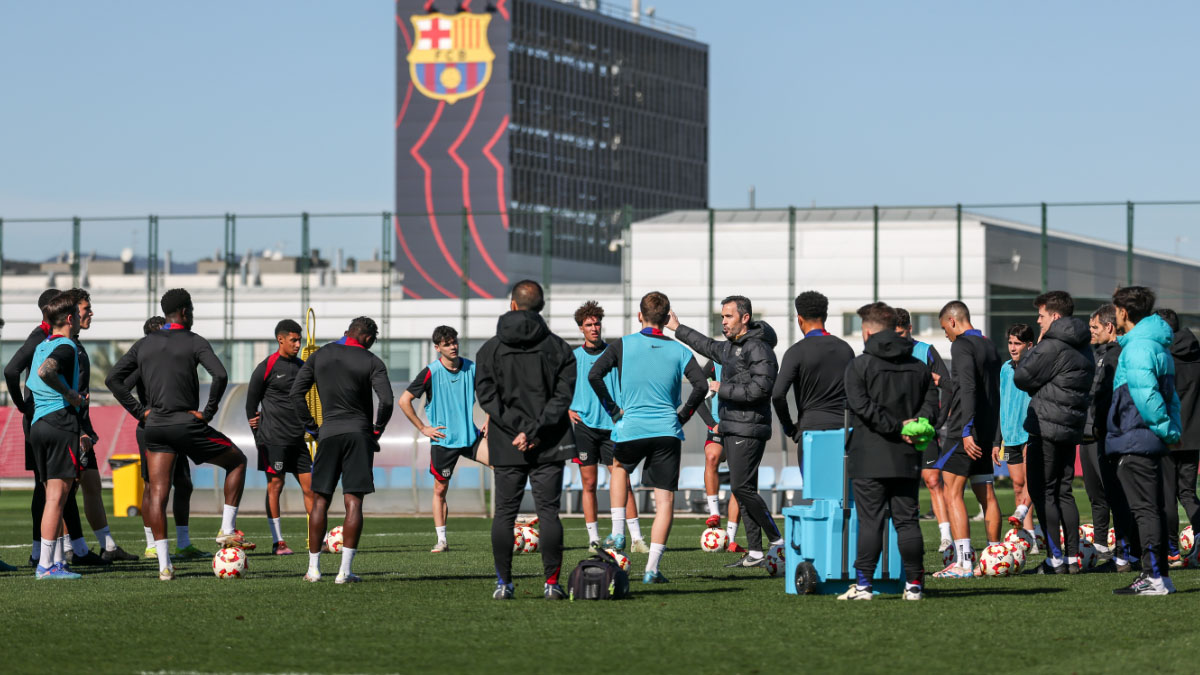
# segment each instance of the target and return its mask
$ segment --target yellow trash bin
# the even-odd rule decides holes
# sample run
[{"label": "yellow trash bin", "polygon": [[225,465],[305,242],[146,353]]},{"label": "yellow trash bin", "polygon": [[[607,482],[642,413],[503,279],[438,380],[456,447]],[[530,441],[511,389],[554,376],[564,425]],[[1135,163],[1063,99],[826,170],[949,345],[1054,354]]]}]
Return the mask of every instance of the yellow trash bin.
[{"label": "yellow trash bin", "polygon": [[108,461],[112,470],[113,492],[113,514],[117,517],[133,517],[139,515],[144,487],[144,482],[141,474],[140,459],[139,454],[120,454],[111,456]]}]

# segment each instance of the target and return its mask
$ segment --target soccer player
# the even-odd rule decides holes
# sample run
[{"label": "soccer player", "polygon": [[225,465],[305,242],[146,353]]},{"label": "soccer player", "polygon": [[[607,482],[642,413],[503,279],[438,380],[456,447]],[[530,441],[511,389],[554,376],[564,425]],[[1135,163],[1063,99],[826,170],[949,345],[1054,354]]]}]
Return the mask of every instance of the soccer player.
[{"label": "soccer player", "polygon": [[[172,513],[176,527],[176,548],[174,554],[175,558],[190,559],[204,558],[211,555],[200,550],[191,542],[189,529],[190,509],[190,500],[193,490],[189,461],[178,461],[175,465],[171,486],[172,498]],[[149,507],[150,486],[145,436],[145,420],[135,417],[137,424],[135,436],[140,458],[140,468],[144,485],[141,508],[144,513]],[[135,392],[140,405],[146,407],[148,403],[145,386],[140,377],[140,373],[136,370],[126,378],[125,386]],[[157,550],[154,543],[153,529],[144,526],[146,549],[142,557],[157,560]],[[167,320],[159,315],[147,320],[143,326],[144,336],[163,328]]]},{"label": "soccer player", "polygon": [[272,552],[276,555],[289,555],[293,553],[282,536],[280,518],[280,497],[284,488],[286,474],[293,474],[302,491],[306,513],[311,513],[313,502],[311,483],[312,460],[305,442],[304,431],[290,396],[291,386],[304,362],[299,357],[302,328],[295,320],[285,319],[277,324],[274,332],[278,347],[276,352],[260,363],[252,373],[248,387],[245,410],[257,447],[260,468],[267,475],[266,510],[273,543]]},{"label": "soccer player", "polygon": [[[385,364],[369,351],[378,338],[377,323],[368,317],[358,317],[351,322],[343,338],[320,348],[306,361],[293,382],[290,394],[293,408],[299,416],[304,429],[318,441],[312,472],[313,504],[309,521],[309,565],[304,580],[311,582],[321,581],[319,559],[326,529],[329,504],[340,479],[344,498],[345,513],[341,567],[334,583],[340,584],[361,582],[361,578],[351,571],[363,525],[362,503],[365,495],[374,492],[373,473],[373,453],[380,451],[378,441],[392,415],[393,395]],[[319,427],[308,410],[306,396],[315,382],[321,400],[323,420]],[[372,391],[379,400],[372,423]]]},{"label": "soccer player", "polygon": [[[941,472],[934,467],[940,454],[940,442],[930,442],[923,451],[921,477],[930,494],[932,513],[938,524],[940,537],[939,553],[952,547],[953,543],[945,501]],[[894,308],[897,316],[896,332],[911,342],[913,349],[913,357],[929,366],[932,372],[934,385],[938,390],[941,399],[943,382],[948,400],[951,383],[950,372],[937,350],[930,344],[912,338],[912,325],[911,314],[905,308]],[[937,416],[929,420],[935,429],[941,429],[945,423],[949,408],[939,403]]]},{"label": "soccer player", "polygon": [[50,334],[36,349],[31,362],[31,373],[26,383],[32,396],[33,411],[30,437],[36,466],[36,475],[42,480],[45,493],[45,506],[41,518],[40,553],[35,572],[36,579],[72,580],[81,578],[79,574],[69,571],[64,563],[61,537],[63,507],[82,468],[80,458],[90,449],[91,438],[80,430],[80,416],[85,400],[77,391],[80,376],[77,349],[74,339],[80,330],[79,317],[74,296],[68,293],[59,293],[44,307],[44,315],[50,327]]},{"label": "soccer player", "polygon": [[945,498],[956,555],[955,561],[933,576],[937,578],[967,578],[973,575],[974,552],[971,544],[968,519],[963,494],[968,479],[986,514],[986,532],[988,544],[998,544],[1000,539],[1000,513],[993,486],[993,472],[990,453],[984,451],[994,440],[1000,420],[1000,359],[994,344],[972,325],[968,307],[960,301],[951,301],[938,313],[942,327],[951,343],[952,381],[945,440],[942,445],[942,452],[934,466],[942,471]]},{"label": "soccer player", "polygon": [[[163,295],[160,304],[167,323],[134,344],[109,373],[105,383],[123,407],[137,418],[145,420],[150,497],[142,519],[151,528],[158,557],[160,581],[172,581],[175,577],[166,534],[166,503],[177,462],[189,459],[196,463],[210,463],[226,470],[222,524],[215,541],[222,546],[247,546],[243,534],[236,529],[236,517],[244,486],[246,457],[230,439],[208,425],[216,413],[228,382],[227,372],[207,340],[191,331],[194,320],[194,309],[190,294],[184,289],[170,289]],[[135,370],[145,384],[148,406],[140,405],[125,382]],[[212,378],[207,404],[200,411],[197,366],[204,368]]]},{"label": "soccer player", "polygon": [[783,538],[766,503],[758,492],[758,468],[772,433],[770,400],[778,370],[774,349],[777,339],[774,330],[767,322],[752,320],[752,302],[744,296],[728,296],[721,303],[722,330],[725,342],[714,340],[689,327],[681,325],[672,311],[666,327],[674,331],[679,340],[700,354],[722,365],[721,380],[709,386],[720,395],[719,409],[722,441],[729,464],[732,491],[742,510],[748,541],[748,551],[741,559],[726,567],[764,567],[766,560],[762,548],[762,533],[766,531],[770,544],[769,553],[778,555],[782,553]]},{"label": "soccer player", "polygon": [[[706,528],[715,528],[720,526],[719,497],[720,484],[719,473],[720,464],[726,460],[726,454],[721,439],[719,427],[719,394],[712,392],[710,405],[701,404],[697,410],[707,428],[707,434],[704,447],[705,461],[704,481],[706,494],[706,504],[709,514],[705,524]],[[735,539],[739,526],[740,508],[735,497],[731,494],[728,504],[726,533],[727,539],[726,552],[746,554],[746,549],[737,544]],[[702,369],[707,381],[719,383],[721,375],[721,365],[709,360]]]},{"label": "soccer player", "polygon": [[[613,420],[613,474],[611,486],[611,504],[625,504],[629,485],[627,473],[644,460],[643,484],[654,489],[656,509],[651,535],[650,551],[643,578],[643,584],[668,583],[659,568],[673,521],[674,494],[678,486],[683,431],[682,427],[704,400],[708,390],[707,381],[691,352],[681,344],[663,334],[662,328],[670,316],[670,301],[663,293],[651,292],[641,298],[638,317],[643,327],[640,332],[627,336],[609,346],[592,367],[587,379],[604,409]],[[608,388],[604,378],[616,371],[620,384],[619,405]],[[692,392],[681,411],[681,381],[685,376],[692,385]],[[613,507],[614,531],[620,526],[624,509]]]},{"label": "soccer player", "polygon": [[[1026,451],[1027,480],[1037,519],[1045,533],[1048,555],[1038,570],[1039,574],[1073,574],[1082,571],[1078,561],[1079,515],[1072,491],[1077,444],[1083,439],[1095,370],[1094,358],[1090,348],[1090,332],[1085,321],[1074,316],[1074,301],[1066,291],[1051,291],[1035,298],[1041,337],[1034,347],[1026,351],[1014,371],[1014,385],[1032,396],[1025,426],[1030,435]],[[1058,535],[1060,528],[1064,535],[1065,547],[1060,546]]]},{"label": "soccer player", "polygon": [[[596,490],[598,479],[598,464],[602,464],[611,471],[613,463],[612,420],[604,410],[588,381],[588,375],[592,366],[608,347],[601,337],[604,310],[596,301],[587,301],[576,310],[574,317],[584,339],[582,346],[575,349],[576,375],[573,398],[568,414],[572,422],[578,454],[573,461],[579,466],[582,486],[582,505],[590,550],[595,553],[601,546],[598,523],[598,510]],[[625,516],[633,541],[631,547],[632,552],[648,553],[649,549],[641,534],[636,501],[631,485],[626,490]],[[605,385],[614,397],[619,396],[620,389],[619,374],[615,370],[606,378]],[[624,549],[624,534],[614,529],[606,539],[605,546]]]},{"label": "soccer player", "polygon": [[1190,330],[1183,330],[1177,313],[1170,309],[1161,309],[1155,312],[1166,321],[1173,331],[1173,341],[1170,348],[1175,367],[1175,388],[1180,400],[1181,441],[1163,460],[1163,483],[1170,568],[1183,567],[1184,563],[1178,548],[1179,516],[1176,501],[1182,506],[1194,531],[1200,531],[1200,503],[1197,499],[1195,477],[1200,463],[1200,342]]},{"label": "soccer player", "polygon": [[[81,471],[78,484],[84,499],[84,513],[96,536],[101,553],[100,558],[106,563],[137,560],[138,556],[128,553],[117,545],[109,527],[102,496],[99,468],[94,448],[100,440],[91,421],[88,399],[89,395],[91,367],[87,352],[78,337],[75,337],[80,378],[77,390],[85,400],[80,415],[81,429],[90,437],[89,449],[80,457]],[[65,291],[76,300],[81,331],[90,329],[94,314],[89,292],[81,288],[75,288]]]},{"label": "soccer player", "polygon": [[[459,356],[458,332],[450,326],[437,326],[433,332],[432,341],[439,358],[421,370],[399,399],[399,407],[412,424],[425,436],[431,440],[429,470],[435,481],[432,506],[437,541],[431,552],[440,553],[448,550],[446,526],[448,512],[446,495],[453,472],[460,457],[472,458],[483,435],[473,422],[475,402],[475,363]],[[423,423],[413,407],[413,399],[426,397],[425,411],[429,424]]]},{"label": "soccer player", "polygon": [[1031,327],[1021,322],[1010,326],[1007,332],[1007,349],[1011,359],[1001,366],[1000,383],[1001,415],[992,451],[992,460],[997,466],[1004,462],[1008,468],[1014,492],[1015,510],[1008,520],[1012,527],[1024,529],[1033,543],[1030,553],[1037,553],[1037,537],[1040,527],[1035,531],[1030,506],[1032,502],[1027,489],[1024,455],[1029,436],[1024,426],[1031,397],[1013,384],[1013,373],[1023,354],[1033,346],[1035,337]]},{"label": "soccer player", "polygon": [[1155,295],[1148,287],[1131,286],[1118,289],[1113,296],[1117,326],[1126,333],[1118,339],[1122,348],[1114,378],[1114,395],[1105,451],[1120,455],[1117,473],[1137,525],[1142,553],[1142,573],[1127,587],[1114,590],[1117,595],[1166,595],[1175,592],[1167,560],[1166,502],[1163,492],[1163,458],[1178,445],[1181,435],[1180,401],[1174,386],[1175,368],[1169,350],[1174,337],[1170,327],[1160,316],[1153,314]]},{"label": "soccer player", "polygon": [[576,366],[573,352],[566,342],[549,330],[540,314],[545,305],[543,291],[537,281],[523,280],[513,285],[508,312],[499,317],[496,336],[486,341],[476,355],[476,397],[489,418],[488,427],[490,462],[493,468],[495,509],[491,533],[496,584],[492,598],[503,601],[513,598],[512,556],[513,529],[526,484],[530,485],[540,525],[540,548],[545,582],[542,596],[553,601],[567,598],[558,581],[562,562],[562,527],[559,515],[564,462],[577,456],[568,412],[575,388]]},{"label": "soccer player", "polygon": [[903,598],[907,600],[923,600],[923,541],[919,522],[920,454],[913,446],[913,438],[901,435],[903,424],[917,418],[934,419],[938,408],[938,393],[932,382],[932,372],[927,363],[913,357],[911,342],[895,332],[896,312],[884,303],[878,302],[859,308],[865,352],[854,359],[845,372],[845,390],[853,430],[847,444],[849,478],[852,482],[858,525],[856,583],[838,598],[842,600],[869,600],[873,599],[872,582],[882,549],[884,530],[889,511],[895,528],[906,580]]},{"label": "soccer player", "polygon": [[[52,333],[46,318],[45,309],[49,302],[62,292],[56,289],[46,289],[38,298],[38,307],[42,314],[42,322],[35,327],[4,368],[4,377],[13,403],[22,413],[22,423],[25,441],[25,469],[34,473],[35,481],[31,509],[33,543],[29,563],[33,567],[37,567],[41,550],[41,518],[45,508],[45,481],[38,473],[30,437],[33,412],[32,394],[23,394],[22,385],[30,373],[36,372],[30,368],[36,348]],[[83,533],[77,504],[73,496],[65,501],[62,515],[75,555],[73,563],[79,565],[104,565],[103,560],[93,552],[89,551]]]}]

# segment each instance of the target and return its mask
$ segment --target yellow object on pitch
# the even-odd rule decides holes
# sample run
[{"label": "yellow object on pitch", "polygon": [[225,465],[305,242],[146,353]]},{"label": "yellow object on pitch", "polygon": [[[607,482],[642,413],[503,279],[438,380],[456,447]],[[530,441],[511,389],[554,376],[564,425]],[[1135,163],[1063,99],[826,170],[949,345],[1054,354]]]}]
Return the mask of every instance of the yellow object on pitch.
[{"label": "yellow object on pitch", "polygon": [[[319,348],[315,342],[314,334],[316,322],[314,309],[309,308],[306,319],[306,343],[301,352],[301,358],[306,362]],[[306,395],[307,408],[319,427],[323,423],[322,407],[315,382]],[[314,452],[315,442],[311,435],[306,434],[306,440],[309,444],[311,456]]]}]

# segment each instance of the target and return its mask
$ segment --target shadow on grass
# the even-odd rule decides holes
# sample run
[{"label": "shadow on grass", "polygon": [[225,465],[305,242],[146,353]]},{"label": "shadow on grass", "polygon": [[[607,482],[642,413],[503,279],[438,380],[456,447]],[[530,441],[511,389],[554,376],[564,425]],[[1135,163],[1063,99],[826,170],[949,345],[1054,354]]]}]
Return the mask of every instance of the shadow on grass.
[{"label": "shadow on grass", "polygon": [[1020,596],[1029,596],[1067,592],[1073,589],[1061,587],[1017,588],[964,588],[955,589],[941,588],[930,589],[926,588],[926,594],[930,597],[948,597],[952,596],[959,597],[982,596],[1005,596],[1009,597]]},{"label": "shadow on grass", "polygon": [[740,593],[745,591],[745,588],[733,587],[720,587],[695,589],[655,588],[647,588],[643,586],[632,585],[631,590],[632,598],[635,599],[642,597],[652,598],[675,595],[702,595],[732,593]]}]

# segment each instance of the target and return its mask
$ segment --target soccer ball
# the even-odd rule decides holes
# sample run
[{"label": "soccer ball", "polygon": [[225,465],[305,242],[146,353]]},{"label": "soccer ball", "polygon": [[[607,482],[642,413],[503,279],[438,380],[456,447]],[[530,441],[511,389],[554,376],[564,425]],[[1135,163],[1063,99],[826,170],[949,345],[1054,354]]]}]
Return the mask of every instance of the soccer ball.
[{"label": "soccer ball", "polygon": [[725,530],[718,528],[708,528],[703,531],[700,540],[700,544],[703,551],[712,553],[722,551],[726,544],[727,536]]},{"label": "soccer ball", "polygon": [[1013,528],[1005,535],[1004,542],[1014,544],[1020,547],[1024,553],[1028,553],[1032,549],[1034,542],[1034,538],[1027,532],[1023,529],[1017,528]]},{"label": "soccer ball", "polygon": [[1082,538],[1079,543],[1079,553],[1078,557],[1081,568],[1081,570],[1085,571],[1092,568],[1095,564],[1097,557],[1097,552],[1091,540]]},{"label": "soccer ball", "polygon": [[628,572],[631,567],[630,559],[622,553],[614,549],[605,549],[605,552],[613,558],[620,568],[622,570]]},{"label": "soccer ball", "polygon": [[241,578],[247,574],[247,557],[243,549],[234,547],[220,549],[215,555],[212,562],[213,573],[218,578],[222,579]]},{"label": "soccer ball", "polygon": [[1082,545],[1085,540],[1089,544],[1094,544],[1094,526],[1090,523],[1079,525],[1080,544]]},{"label": "soccer ball", "polygon": [[514,553],[521,552],[524,546],[524,541],[523,528],[520,526],[514,527],[513,551]]},{"label": "soccer ball", "polygon": [[1181,557],[1186,558],[1190,557],[1195,548],[1194,532],[1192,527],[1189,525],[1180,532],[1178,542],[1179,552]]},{"label": "soccer ball", "polygon": [[1035,530],[1035,541],[1037,546],[1039,550],[1043,552],[1047,550],[1047,544],[1046,539],[1044,533]]},{"label": "soccer ball", "polygon": [[539,532],[531,527],[523,527],[522,534],[523,541],[521,551],[525,553],[533,553],[538,551],[539,545]]},{"label": "soccer ball", "polygon": [[1110,549],[1115,548],[1116,544],[1116,540],[1115,529],[1111,528],[1108,531],[1107,544]]},{"label": "soccer ball", "polygon": [[772,546],[765,555],[765,567],[770,577],[776,577],[785,571],[785,565],[784,552],[782,546]]},{"label": "soccer ball", "polygon": [[956,562],[957,557],[956,553],[955,546],[951,546],[942,552],[942,559],[943,567],[948,567]]},{"label": "soccer ball", "polygon": [[343,526],[337,526],[329,531],[325,539],[325,543],[329,550],[334,553],[338,553],[342,551],[343,547]]},{"label": "soccer ball", "polygon": [[1026,561],[1026,550],[1021,542],[1004,544],[1008,547],[1013,564],[1010,574],[1017,574],[1023,569]]},{"label": "soccer ball", "polygon": [[980,556],[980,566],[985,576],[1007,576],[1012,572],[1013,564],[1010,548],[1004,545],[990,545],[983,550]]}]

